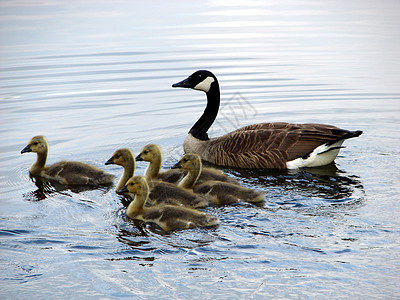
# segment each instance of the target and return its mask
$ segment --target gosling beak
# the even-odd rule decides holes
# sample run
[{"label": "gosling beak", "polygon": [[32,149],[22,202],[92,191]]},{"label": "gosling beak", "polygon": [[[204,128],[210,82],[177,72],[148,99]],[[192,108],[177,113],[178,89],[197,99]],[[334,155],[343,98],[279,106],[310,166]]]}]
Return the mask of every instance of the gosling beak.
[{"label": "gosling beak", "polygon": [[115,164],[112,156],[110,159],[105,162],[105,165]]},{"label": "gosling beak", "polygon": [[172,85],[172,87],[177,87],[188,88],[192,88],[192,86],[189,81],[189,77],[179,82]]},{"label": "gosling beak", "polygon": [[182,168],[181,163],[180,165],[180,161],[179,160],[176,164],[171,167],[171,169],[175,169]]},{"label": "gosling beak", "polygon": [[23,149],[21,150],[21,154],[29,152],[33,152],[32,151],[30,147],[30,145],[28,145]]},{"label": "gosling beak", "polygon": [[126,185],[117,192],[119,193],[128,193],[129,192],[127,188],[127,185]]},{"label": "gosling beak", "polygon": [[141,154],[137,155],[138,156],[134,159],[137,161],[143,161],[143,157],[142,159]]}]

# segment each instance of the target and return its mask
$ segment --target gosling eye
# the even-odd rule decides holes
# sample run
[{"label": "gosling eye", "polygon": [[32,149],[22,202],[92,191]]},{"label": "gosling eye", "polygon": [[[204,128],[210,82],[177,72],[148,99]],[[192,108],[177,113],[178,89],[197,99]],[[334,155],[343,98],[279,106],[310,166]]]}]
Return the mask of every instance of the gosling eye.
[{"label": "gosling eye", "polygon": [[187,162],[188,160],[189,159],[185,158],[184,157],[183,162]]},{"label": "gosling eye", "polygon": [[33,141],[33,145],[38,145],[38,142],[36,140],[34,143]]},{"label": "gosling eye", "polygon": [[142,153],[147,154],[150,152],[146,150]]},{"label": "gosling eye", "polygon": [[120,158],[121,155],[117,154],[115,156],[116,159]]}]

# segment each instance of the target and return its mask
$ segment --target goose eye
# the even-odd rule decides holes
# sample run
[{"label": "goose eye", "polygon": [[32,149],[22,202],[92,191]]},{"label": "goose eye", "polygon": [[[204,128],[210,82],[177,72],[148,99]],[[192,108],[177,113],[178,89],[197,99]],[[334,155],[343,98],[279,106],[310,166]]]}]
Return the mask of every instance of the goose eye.
[{"label": "goose eye", "polygon": [[121,155],[117,154],[115,156],[116,159],[120,158],[120,156]]},{"label": "goose eye", "polygon": [[187,162],[188,160],[189,159],[185,158],[184,157],[183,162]]},{"label": "goose eye", "polygon": [[147,154],[150,152],[146,150],[142,153]]},{"label": "goose eye", "polygon": [[38,142],[33,142],[33,145],[38,145]]}]

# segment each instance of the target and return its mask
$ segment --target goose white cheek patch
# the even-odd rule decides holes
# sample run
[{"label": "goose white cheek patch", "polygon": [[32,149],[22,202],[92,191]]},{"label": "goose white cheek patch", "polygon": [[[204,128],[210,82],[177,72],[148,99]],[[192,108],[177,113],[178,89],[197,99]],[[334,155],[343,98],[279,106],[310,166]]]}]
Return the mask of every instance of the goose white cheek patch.
[{"label": "goose white cheek patch", "polygon": [[203,91],[207,93],[210,89],[212,83],[215,81],[213,77],[208,77],[202,81],[195,86],[194,89],[197,90]]}]

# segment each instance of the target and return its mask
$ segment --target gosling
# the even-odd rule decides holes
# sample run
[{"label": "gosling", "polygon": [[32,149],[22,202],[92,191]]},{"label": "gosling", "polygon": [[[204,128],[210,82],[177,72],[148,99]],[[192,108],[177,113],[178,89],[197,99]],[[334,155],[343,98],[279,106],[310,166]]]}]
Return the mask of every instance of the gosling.
[{"label": "gosling", "polygon": [[[136,158],[136,161],[145,161],[150,163],[146,170],[145,175],[147,180],[152,180],[156,179],[176,184],[181,181],[186,174],[187,174],[187,170],[181,169],[171,169],[160,173],[162,162],[162,153],[161,149],[158,145],[154,144],[149,144],[144,146],[140,153]],[[200,175],[197,181],[197,185],[198,184],[205,181],[214,180],[223,182],[227,182],[239,185],[239,182],[225,174],[220,170],[213,168],[207,167],[203,167],[201,170]]]},{"label": "gosling", "polygon": [[47,140],[44,136],[36,136],[31,139],[26,147],[22,149],[21,154],[30,152],[37,153],[37,161],[31,166],[29,170],[31,177],[41,177],[47,180],[56,181],[64,185],[109,185],[113,183],[114,175],[107,173],[99,168],[85,163],[73,161],[61,161],[48,166],[46,164],[49,146]]},{"label": "gosling", "polygon": [[[179,187],[171,183],[154,180],[149,180],[148,183],[150,187],[149,203],[152,205],[163,204],[179,205],[194,208],[201,208],[209,205],[209,201],[204,197],[200,195],[197,195],[191,191]],[[135,161],[134,156],[131,150],[126,148],[122,148],[115,151],[111,158],[105,163],[106,165],[115,164],[122,166],[124,169],[123,173],[117,185],[116,192],[118,193],[127,182],[134,174],[135,170]]]},{"label": "gosling", "polygon": [[201,159],[199,155],[190,153],[184,155],[177,164],[174,165],[173,168],[182,168],[187,170],[188,174],[183,178],[179,184],[179,186],[188,189],[192,189],[194,193],[201,194],[208,196],[213,204],[222,205],[237,203],[243,200],[247,202],[254,203],[263,201],[265,195],[261,192],[252,190],[241,186],[225,182],[221,182],[213,180],[207,181],[197,184],[197,181],[202,168]]},{"label": "gosling", "polygon": [[149,195],[149,187],[146,178],[142,176],[133,176],[119,192],[124,193],[130,193],[134,194],[134,200],[129,205],[126,211],[127,216],[132,219],[142,220],[140,221],[155,223],[165,231],[170,231],[180,229],[186,229],[193,228],[198,226],[203,227],[216,226],[219,222],[218,218],[216,217],[197,210],[185,207],[170,205],[160,205],[148,207],[144,207]]}]

